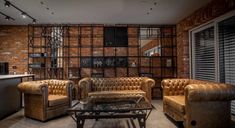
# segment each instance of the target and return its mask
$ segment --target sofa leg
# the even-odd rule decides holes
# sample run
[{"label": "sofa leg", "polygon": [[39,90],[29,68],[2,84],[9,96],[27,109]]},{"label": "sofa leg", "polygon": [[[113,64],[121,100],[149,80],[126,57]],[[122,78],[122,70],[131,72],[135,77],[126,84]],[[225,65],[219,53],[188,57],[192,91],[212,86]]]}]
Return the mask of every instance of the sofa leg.
[{"label": "sofa leg", "polygon": [[183,122],[179,121],[177,123],[177,127],[180,128],[184,128]]},{"label": "sofa leg", "polygon": [[144,116],[144,118],[140,118],[139,116],[138,120],[140,128],[146,128],[146,120]]},{"label": "sofa leg", "polygon": [[85,119],[79,118],[77,118],[77,128],[83,128],[85,121]]}]

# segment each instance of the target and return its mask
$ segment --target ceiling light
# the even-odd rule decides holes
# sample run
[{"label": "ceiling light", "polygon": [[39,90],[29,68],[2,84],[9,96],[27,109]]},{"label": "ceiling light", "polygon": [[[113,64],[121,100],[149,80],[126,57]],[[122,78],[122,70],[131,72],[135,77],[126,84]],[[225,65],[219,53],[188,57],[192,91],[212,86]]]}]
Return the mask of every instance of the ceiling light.
[{"label": "ceiling light", "polygon": [[5,20],[10,20],[14,21],[15,19],[6,14],[2,12],[0,12],[0,16],[1,15],[5,16]]},{"label": "ceiling light", "polygon": [[7,16],[6,15],[5,20],[10,20],[10,18],[11,17]]},{"label": "ceiling light", "polygon": [[36,19],[33,19],[33,24],[36,24]]},{"label": "ceiling light", "polygon": [[[24,18],[24,19],[28,17],[29,18],[33,20],[34,22],[34,18],[28,14],[18,7],[10,2],[11,1],[5,0],[4,0],[5,2],[4,6],[5,5],[7,7],[11,7],[17,10],[21,13],[22,18]],[[4,15],[6,20],[15,20],[15,19],[7,15],[5,15],[5,14],[0,12],[0,14]],[[6,17],[7,16],[9,17]]]},{"label": "ceiling light", "polygon": [[22,12],[21,14],[23,19],[24,17],[24,19],[28,17],[27,16],[26,13]]},{"label": "ceiling light", "polygon": [[5,5],[4,3],[5,7],[10,7],[11,3],[9,1],[5,1]]}]

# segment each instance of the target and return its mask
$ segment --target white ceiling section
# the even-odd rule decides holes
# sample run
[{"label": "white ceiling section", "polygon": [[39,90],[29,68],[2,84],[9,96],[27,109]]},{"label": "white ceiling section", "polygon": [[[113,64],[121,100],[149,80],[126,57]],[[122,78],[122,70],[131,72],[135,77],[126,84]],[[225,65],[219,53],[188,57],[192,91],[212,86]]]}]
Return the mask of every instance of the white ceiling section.
[{"label": "white ceiling section", "polygon": [[[38,24],[175,24],[201,7],[207,3],[212,0],[8,0],[18,7],[36,19]],[[16,20],[14,21],[7,21],[4,16],[0,15],[0,24],[5,25],[24,25],[32,23],[32,20],[29,18],[23,19],[18,11],[12,7],[4,7],[4,0],[0,0],[0,11],[10,16]],[[158,4],[154,5],[155,1]],[[46,8],[49,7],[49,10]],[[40,3],[44,3],[43,5]]]}]

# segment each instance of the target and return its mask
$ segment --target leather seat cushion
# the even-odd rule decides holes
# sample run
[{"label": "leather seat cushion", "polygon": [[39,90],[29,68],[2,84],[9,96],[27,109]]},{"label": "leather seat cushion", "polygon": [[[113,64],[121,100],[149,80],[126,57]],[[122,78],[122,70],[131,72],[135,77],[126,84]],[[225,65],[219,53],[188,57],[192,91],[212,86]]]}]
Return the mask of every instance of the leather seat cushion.
[{"label": "leather seat cushion", "polygon": [[142,96],[146,96],[146,92],[145,92],[141,90],[126,90],[122,91],[96,91],[88,93],[88,96],[91,97],[113,97],[128,96],[138,96],[138,95]]},{"label": "leather seat cushion", "polygon": [[183,96],[178,96],[180,95],[176,96],[164,96],[164,101],[163,99],[164,104],[165,104],[171,107],[172,108],[173,108],[182,113],[185,113],[185,96],[181,95]]},{"label": "leather seat cushion", "polygon": [[49,95],[48,98],[48,104],[50,107],[59,105],[68,103],[69,101],[68,97],[67,96],[57,95]]}]

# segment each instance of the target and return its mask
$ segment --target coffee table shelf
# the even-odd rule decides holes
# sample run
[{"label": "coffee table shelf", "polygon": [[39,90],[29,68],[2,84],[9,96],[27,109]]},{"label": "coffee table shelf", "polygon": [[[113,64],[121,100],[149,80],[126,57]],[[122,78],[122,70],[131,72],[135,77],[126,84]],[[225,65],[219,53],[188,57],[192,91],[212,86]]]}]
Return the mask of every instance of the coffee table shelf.
[{"label": "coffee table shelf", "polygon": [[152,106],[150,102],[145,98],[140,96],[135,96],[137,97],[130,97],[110,98],[93,98],[89,97],[83,101],[78,102],[68,109],[68,112],[74,120],[75,120],[77,124],[77,128],[83,128],[86,119],[97,119],[95,120],[102,119],[125,118],[128,118],[137,119],[141,128],[146,128],[146,121],[152,110]]}]

